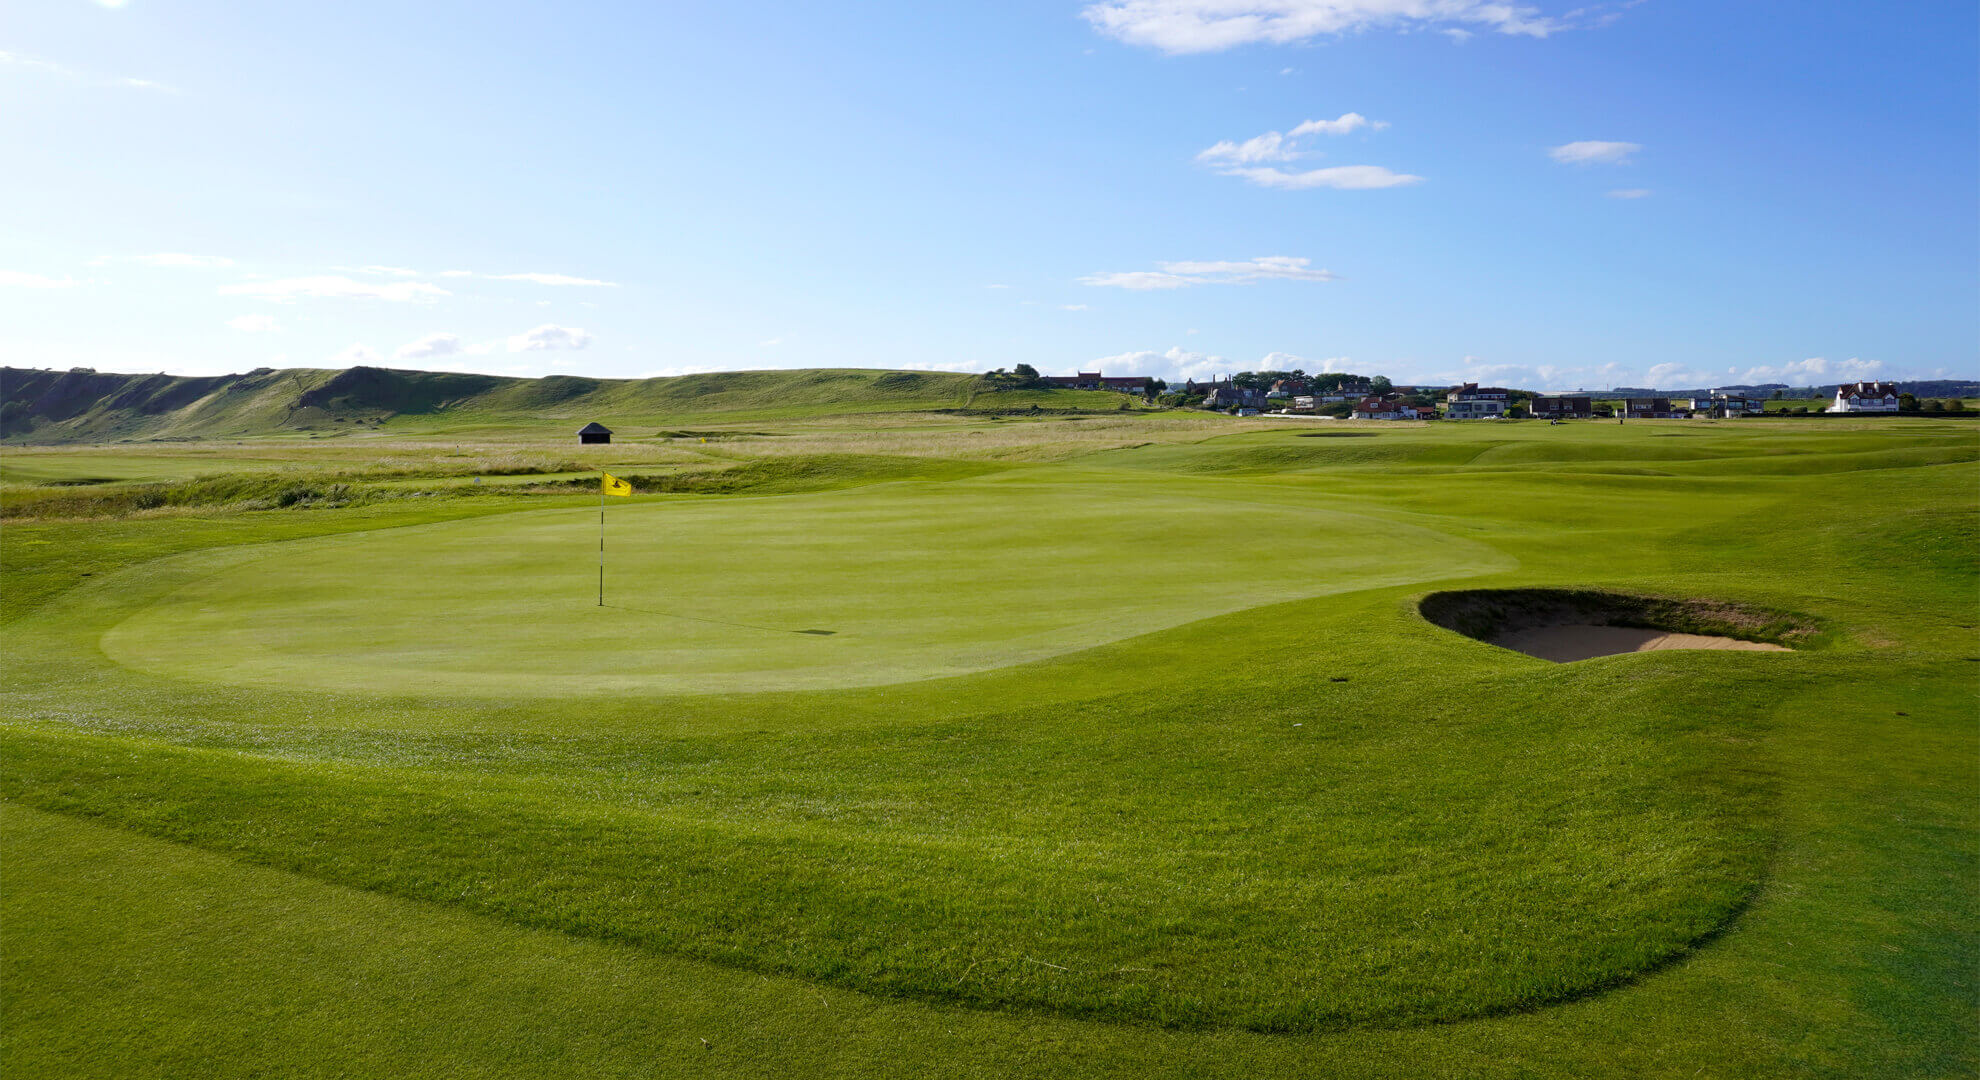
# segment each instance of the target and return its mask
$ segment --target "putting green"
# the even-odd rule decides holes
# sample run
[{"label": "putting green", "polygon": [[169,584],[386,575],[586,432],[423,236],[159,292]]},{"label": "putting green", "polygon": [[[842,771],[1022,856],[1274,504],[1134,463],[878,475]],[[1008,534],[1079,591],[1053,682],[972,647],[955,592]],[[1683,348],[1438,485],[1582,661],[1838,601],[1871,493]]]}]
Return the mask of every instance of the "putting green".
[{"label": "putting green", "polygon": [[943,677],[1035,660],[1269,602],[1506,569],[1513,561],[1487,546],[1420,528],[1311,506],[1234,500],[1228,483],[1095,474],[1066,482],[1003,476],[946,484],[887,485],[829,494],[712,502],[619,503],[609,509],[606,607],[596,607],[597,511],[584,509],[541,511],[267,547],[266,555],[189,585],[110,629],[101,646],[114,661],[147,672],[237,684],[492,696],[728,692],[862,686]]}]

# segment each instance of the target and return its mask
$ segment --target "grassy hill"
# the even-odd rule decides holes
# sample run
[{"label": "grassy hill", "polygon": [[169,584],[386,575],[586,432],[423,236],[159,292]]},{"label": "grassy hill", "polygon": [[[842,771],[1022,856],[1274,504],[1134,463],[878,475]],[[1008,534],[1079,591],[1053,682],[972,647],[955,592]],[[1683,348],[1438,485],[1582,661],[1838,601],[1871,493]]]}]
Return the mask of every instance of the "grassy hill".
[{"label": "grassy hill", "polygon": [[586,422],[660,424],[716,418],[738,420],[948,409],[994,412],[1016,409],[1119,410],[1127,397],[1101,391],[1001,390],[970,374],[849,369],[746,371],[633,380],[562,376],[527,378],[356,367],[344,370],[263,368],[238,375],[196,377],[0,368],[0,438],[34,444],[159,439],[233,438],[385,428],[397,434],[523,426],[561,429]]},{"label": "grassy hill", "polygon": [[[4,520],[0,601],[0,1076],[1246,1077],[1902,1077],[1975,1075],[1976,812],[1972,784],[1980,430],[1914,418],[1714,423],[1278,424],[1174,413],[905,422],[754,423],[755,434],[558,448],[580,462],[631,464],[639,493],[610,505],[610,564],[599,604],[596,478],[532,495],[495,481],[518,445],[459,437],[14,449],[2,494],[116,492],[152,476],[163,502],[122,513],[45,512]],[[1790,652],[1653,651],[1553,665],[1423,617],[1431,593],[1603,589],[1778,614],[1819,629]],[[351,496],[262,499],[319,455],[350,473]],[[407,497],[356,497],[424,468]],[[1088,448],[1044,459],[1023,438]]]}]

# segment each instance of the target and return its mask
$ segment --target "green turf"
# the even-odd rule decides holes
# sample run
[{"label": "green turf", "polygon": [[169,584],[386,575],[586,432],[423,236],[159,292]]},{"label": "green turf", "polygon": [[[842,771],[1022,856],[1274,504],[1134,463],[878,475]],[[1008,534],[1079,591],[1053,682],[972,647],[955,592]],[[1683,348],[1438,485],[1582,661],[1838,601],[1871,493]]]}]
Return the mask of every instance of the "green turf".
[{"label": "green turf", "polygon": [[[17,1074],[472,1073],[930,1075],[1965,1075],[1974,1070],[1976,561],[1974,436],[1942,423],[1338,426],[1339,436],[1280,429],[1102,452],[1063,463],[786,496],[640,498],[611,511],[667,595],[830,636],[672,628],[649,654],[583,620],[595,516],[580,497],[500,497],[14,527],[0,535],[0,569],[41,598],[8,610],[3,738],[7,833],[4,1063]],[[1658,653],[1554,666],[1438,630],[1413,614],[1413,598],[1453,583],[1596,586],[1731,599],[1806,613],[1828,628],[1820,649],[1792,654]],[[577,612],[562,585],[475,589],[477,572],[541,580],[573,531]],[[418,1061],[416,1035],[444,1027],[446,1048]],[[552,601],[503,621],[501,596]],[[864,619],[916,624],[884,640]],[[388,943],[359,961],[349,941]]]}]

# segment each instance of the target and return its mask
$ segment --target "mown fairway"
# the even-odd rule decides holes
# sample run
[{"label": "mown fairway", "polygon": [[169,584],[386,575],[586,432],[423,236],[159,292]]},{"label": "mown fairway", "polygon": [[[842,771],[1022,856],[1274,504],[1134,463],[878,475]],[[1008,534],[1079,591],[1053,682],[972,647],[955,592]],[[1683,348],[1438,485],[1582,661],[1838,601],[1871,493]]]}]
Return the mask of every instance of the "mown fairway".
[{"label": "mown fairway", "polygon": [[[374,477],[348,444],[335,452],[349,504],[246,510],[215,504],[85,521],[21,514],[0,535],[8,604],[4,714],[4,1055],[9,1075],[1189,1075],[1544,1076],[1969,1075],[1974,1069],[1975,689],[1980,670],[1980,440],[1969,425],[1925,421],[1287,426],[1145,418],[1077,437],[1069,420],[975,439],[968,420],[890,431],[802,425],[718,443],[735,484],[612,502],[607,608],[595,607],[596,496],[487,485],[469,495],[453,462],[424,481],[404,450]],[[1797,653],[1649,653],[1554,666],[1429,626],[1413,602],[1438,587],[1598,586],[1768,605],[1816,619],[1824,633]],[[120,472],[113,447],[70,465],[9,454],[10,505],[36,506],[38,479],[179,477],[169,451]],[[693,465],[706,443],[609,447],[608,468]],[[310,479],[294,446],[227,447],[245,492],[263,455]],[[516,433],[481,448],[490,459],[564,452]],[[1057,423],[1078,453],[1044,454]]]}]

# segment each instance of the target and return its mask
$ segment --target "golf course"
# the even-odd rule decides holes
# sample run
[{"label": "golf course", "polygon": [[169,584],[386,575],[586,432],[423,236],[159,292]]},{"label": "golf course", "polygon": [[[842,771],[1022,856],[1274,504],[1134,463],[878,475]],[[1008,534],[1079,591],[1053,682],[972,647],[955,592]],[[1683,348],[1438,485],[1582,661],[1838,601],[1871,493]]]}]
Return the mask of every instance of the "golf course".
[{"label": "golf course", "polygon": [[[1980,426],[1927,417],[1428,423],[1225,416],[1074,390],[977,397],[963,376],[826,372],[555,386],[437,383],[387,408],[351,373],[319,379],[305,418],[210,402],[144,422],[87,410],[0,447],[0,1072],[6,1076],[1077,1077],[1958,1077],[1979,1073]],[[1561,664],[1513,649],[1510,610],[1554,628],[1608,620],[1661,645]],[[614,441],[579,446],[574,431],[598,419]],[[601,496],[602,471],[631,482],[631,498]]]}]

